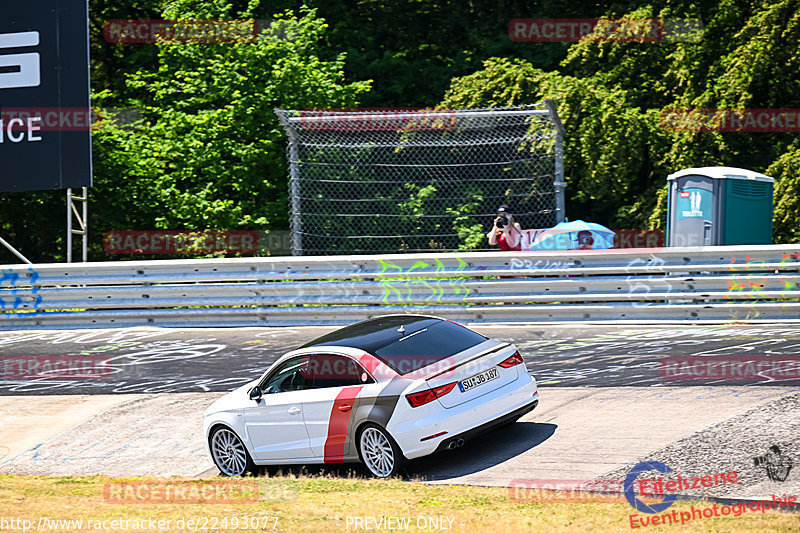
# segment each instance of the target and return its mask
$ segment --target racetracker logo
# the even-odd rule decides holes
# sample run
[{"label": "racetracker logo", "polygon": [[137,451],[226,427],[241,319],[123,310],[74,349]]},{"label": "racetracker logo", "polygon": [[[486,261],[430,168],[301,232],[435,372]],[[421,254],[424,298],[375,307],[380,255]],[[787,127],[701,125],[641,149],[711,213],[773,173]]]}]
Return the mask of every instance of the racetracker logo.
[{"label": "racetracker logo", "polygon": [[661,377],[666,380],[728,380],[757,382],[762,381],[777,381],[800,380],[800,357],[796,356],[755,357],[737,356],[712,356],[710,357],[665,357],[660,360],[660,367]]},{"label": "racetracker logo", "polygon": [[509,498],[521,502],[561,502],[590,501],[595,502],[624,501],[623,492],[624,485],[623,480],[585,479],[514,479],[509,485]]},{"label": "racetracker logo", "polygon": [[779,108],[773,109],[706,109],[685,109],[663,110],[660,115],[660,124],[663,130],[679,132],[687,131],[698,132],[796,132],[800,131],[800,109]]},{"label": "racetracker logo", "polygon": [[418,131],[444,131],[451,130],[455,127],[457,119],[455,114],[446,110],[436,110],[428,108],[331,108],[303,110],[297,120],[304,130],[321,131],[396,131],[400,133]]},{"label": "racetracker logo", "polygon": [[6,356],[0,357],[0,379],[11,380],[56,379],[69,379],[76,380],[105,378],[112,374],[112,367],[109,359],[99,356],[65,355],[61,356],[33,355],[31,356]]},{"label": "racetracker logo", "polygon": [[646,248],[661,247],[665,246],[665,236],[663,230],[626,229],[615,229],[614,244],[614,248]]},{"label": "racetracker logo", "polygon": [[254,254],[259,252],[259,232],[253,231],[202,231],[164,230],[144,231],[110,231],[105,234],[103,240],[104,250],[110,254],[184,254],[195,255],[215,253],[238,254]]},{"label": "racetracker logo", "polygon": [[257,39],[260,27],[259,22],[252,20],[183,20],[179,21],[167,20],[111,20],[105,23],[103,30],[104,37],[107,42],[134,44],[162,42],[179,43],[252,43]]},{"label": "racetracker logo", "polygon": [[102,118],[102,112],[96,109],[82,108],[11,108],[5,107],[0,110],[0,144],[6,141],[15,142],[22,142],[26,135],[28,141],[40,141],[42,132],[75,132],[96,130]]},{"label": "racetracker logo", "polygon": [[232,480],[225,482],[210,482],[202,481],[176,482],[155,480],[155,481],[109,482],[104,485],[104,498],[107,503],[128,504],[227,504],[254,503],[260,501],[260,492],[259,485],[256,481]]},{"label": "racetracker logo", "polygon": [[468,363],[462,366],[457,366],[454,358],[450,357],[441,358],[413,355],[391,356],[391,367],[379,359],[371,357],[362,357],[360,361],[375,379],[390,379],[399,374],[408,379],[431,378],[431,377],[444,378],[452,376],[456,370],[470,373],[474,367],[474,363]]},{"label": "racetracker logo", "polygon": [[687,19],[590,19],[512,19],[508,26],[508,34],[512,41],[519,42],[577,42],[583,40],[625,42],[696,42],[700,40],[702,32],[702,24],[699,20]]}]

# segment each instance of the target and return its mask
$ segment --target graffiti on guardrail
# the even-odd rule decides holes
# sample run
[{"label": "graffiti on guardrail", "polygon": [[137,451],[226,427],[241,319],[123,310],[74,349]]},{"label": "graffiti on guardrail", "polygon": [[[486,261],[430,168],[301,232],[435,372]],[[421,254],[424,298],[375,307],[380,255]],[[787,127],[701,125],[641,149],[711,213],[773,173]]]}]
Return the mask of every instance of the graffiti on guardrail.
[{"label": "graffiti on guardrail", "polygon": [[[797,297],[800,284],[792,280],[781,277],[775,278],[775,274],[781,274],[782,268],[776,269],[766,261],[746,255],[744,262],[737,263],[737,258],[733,257],[728,268],[733,274],[727,278],[728,287],[725,296],[729,304],[744,302],[754,303],[760,301],[772,301],[775,307],[785,307],[784,299]],[[783,253],[780,262],[781,266],[800,262],[800,254],[794,253],[789,254]],[[735,312],[734,318],[748,319],[758,317],[764,313],[758,309],[753,307],[745,311],[744,317]],[[781,288],[777,291],[771,291],[765,290],[765,286],[777,282]],[[741,268],[742,264],[749,273],[741,274]]]},{"label": "graffiti on guardrail", "polygon": [[[667,264],[664,260],[651,254],[648,259],[635,258],[628,262],[625,269],[629,273],[631,269],[635,269],[636,274],[628,275],[625,280],[628,286],[628,295],[640,295],[644,297],[653,293],[666,295],[673,291],[673,286],[668,279],[669,273],[663,271],[663,265]],[[641,307],[653,305],[662,303],[658,300],[650,301],[634,301],[632,306]],[[640,276],[643,269],[648,276],[643,280]],[[651,270],[654,274],[649,274]]]},{"label": "graffiti on guardrail", "polygon": [[515,257],[511,259],[510,264],[511,270],[554,270],[571,268],[576,266],[575,261],[552,261],[544,259],[539,259],[535,260],[531,259],[523,259]]},{"label": "graffiti on guardrail", "polygon": [[[0,278],[0,311],[5,311],[23,309],[38,309],[42,302],[42,296],[38,294],[39,288],[35,284],[39,277],[39,274],[32,267],[28,267],[29,275],[29,279],[20,280],[20,274],[11,269],[7,269],[0,270],[1,275]],[[30,294],[25,296],[19,294],[23,291]],[[8,288],[4,288],[4,284],[8,284]],[[31,285],[30,289],[26,288]]]},{"label": "graffiti on guardrail", "polygon": [[[728,278],[728,293],[741,292],[753,293],[754,298],[763,299],[767,299],[770,297],[762,293],[763,286],[770,280],[764,274],[766,261],[753,259],[747,254],[745,264],[748,271],[752,264],[762,272],[754,272],[744,276],[740,274],[732,276]],[[800,262],[800,254],[788,254],[784,253],[780,262],[781,265]],[[800,284],[783,278],[778,278],[778,281],[786,291],[797,289]],[[734,271],[734,264],[737,262],[735,256],[730,263],[729,270]],[[774,273],[778,274],[781,270],[775,270]],[[780,292],[780,297],[784,297],[784,293]]]},{"label": "graffiti on guardrail", "polygon": [[[758,300],[765,299],[766,297],[762,290],[766,281],[763,277],[759,279],[757,278],[758,274],[750,274],[744,275],[739,274],[728,278],[728,290],[726,294],[726,298],[734,298],[734,294],[741,294],[746,293],[748,297]],[[745,265],[748,272],[751,268],[751,265],[764,265],[767,261],[751,259],[750,255],[746,255]],[[733,271],[737,258],[733,256],[729,270]],[[761,312],[754,308],[746,314],[749,316],[751,312],[758,316]],[[788,254],[784,254],[784,261]],[[738,301],[742,301],[739,296]],[[752,278],[756,275],[756,279]]]},{"label": "graffiti on guardrail", "polygon": [[[440,303],[444,299],[465,301],[471,291],[465,283],[466,278],[442,278],[438,276],[434,277],[395,279],[391,277],[403,277],[415,271],[428,270],[432,268],[435,275],[448,271],[444,264],[437,258],[433,258],[430,262],[420,260],[407,268],[378,258],[381,269],[378,275],[383,277],[380,282],[383,290],[382,299],[383,303],[398,302],[412,303],[422,301],[429,303]],[[467,263],[458,257],[454,258],[459,262],[455,272],[461,272],[467,267]]]}]

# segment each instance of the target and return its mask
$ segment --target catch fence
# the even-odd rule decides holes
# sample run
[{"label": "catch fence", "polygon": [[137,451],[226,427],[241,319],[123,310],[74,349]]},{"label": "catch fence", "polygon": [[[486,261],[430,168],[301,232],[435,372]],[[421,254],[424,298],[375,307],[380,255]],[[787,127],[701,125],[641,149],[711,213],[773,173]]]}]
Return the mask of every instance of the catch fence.
[{"label": "catch fence", "polygon": [[455,110],[288,111],[275,110],[289,138],[287,153],[290,171],[291,223],[294,255],[377,253],[402,253],[489,249],[485,238],[499,205],[507,205],[524,228],[546,228],[564,220],[563,129],[552,101],[534,105],[498,108]]}]

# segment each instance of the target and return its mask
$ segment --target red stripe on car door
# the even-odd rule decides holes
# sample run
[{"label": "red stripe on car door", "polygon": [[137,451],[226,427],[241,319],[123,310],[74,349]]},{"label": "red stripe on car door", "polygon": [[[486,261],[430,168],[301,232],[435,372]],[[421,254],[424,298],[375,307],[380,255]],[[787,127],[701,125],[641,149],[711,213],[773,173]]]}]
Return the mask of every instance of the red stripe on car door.
[{"label": "red stripe on car door", "polygon": [[334,401],[329,422],[327,438],[324,447],[324,463],[339,463],[343,462],[345,444],[348,434],[350,419],[353,410],[355,398],[363,387],[361,386],[345,387],[339,394]]}]

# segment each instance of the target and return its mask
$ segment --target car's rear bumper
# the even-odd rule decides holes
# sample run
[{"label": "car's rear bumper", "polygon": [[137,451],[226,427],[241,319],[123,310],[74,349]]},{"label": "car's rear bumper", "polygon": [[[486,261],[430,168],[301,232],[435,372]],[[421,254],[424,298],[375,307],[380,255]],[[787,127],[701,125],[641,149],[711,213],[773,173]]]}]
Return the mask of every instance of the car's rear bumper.
[{"label": "car's rear bumper", "polygon": [[438,452],[446,449],[451,442],[455,440],[460,440],[467,441],[493,429],[504,425],[532,411],[537,407],[539,402],[537,393],[536,398],[530,403],[496,419],[488,422],[459,434],[451,436],[444,440],[442,440],[436,450]]},{"label": "car's rear bumper", "polygon": [[420,416],[410,416],[387,427],[407,459],[413,459],[434,453],[455,439],[462,438],[471,438],[476,434],[505,423],[534,409],[538,403],[538,390],[536,382],[527,372],[523,372],[517,379],[483,396],[447,409],[431,405],[426,412],[420,412]]}]

